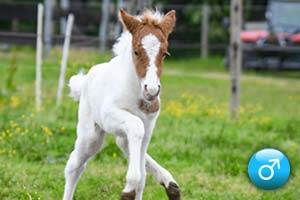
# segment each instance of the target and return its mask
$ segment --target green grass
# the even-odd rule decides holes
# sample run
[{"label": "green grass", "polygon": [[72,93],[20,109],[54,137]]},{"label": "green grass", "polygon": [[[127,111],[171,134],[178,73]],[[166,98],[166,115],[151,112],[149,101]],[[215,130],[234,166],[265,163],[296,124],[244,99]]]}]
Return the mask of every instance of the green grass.
[{"label": "green grass", "polygon": [[[264,73],[258,72],[247,72],[242,78],[242,91],[240,117],[238,122],[230,120],[228,111],[229,93],[229,78],[222,66],[222,59],[218,57],[203,59],[168,59],[165,64],[162,80],[162,110],[148,151],[156,160],[170,171],[181,186],[182,199],[192,200],[233,199],[271,199],[299,199],[300,175],[299,171],[300,161],[300,81],[297,73],[289,72]],[[49,60],[43,62],[43,104],[41,113],[35,112],[34,82],[35,53],[31,48],[14,48],[7,52],[0,52],[0,199],[61,199],[64,185],[63,170],[69,154],[72,150],[76,138],[77,104],[67,97],[67,87],[61,108],[55,108],[55,98],[58,79],[61,51],[54,50]],[[75,193],[75,199],[118,199],[125,184],[127,161],[115,144],[113,136],[108,136],[103,149],[89,164],[81,178]],[[290,160],[292,169],[290,179],[285,186],[275,191],[263,191],[252,185],[247,175],[247,165],[250,157],[255,151],[266,147],[278,148],[286,153]],[[71,50],[67,73],[67,78],[76,73],[82,68],[87,70],[93,64],[109,60],[110,54],[100,54],[94,51],[82,50]],[[144,194],[144,199],[167,199],[164,190],[149,174]],[[16,73],[8,80],[8,76],[16,66]]]}]

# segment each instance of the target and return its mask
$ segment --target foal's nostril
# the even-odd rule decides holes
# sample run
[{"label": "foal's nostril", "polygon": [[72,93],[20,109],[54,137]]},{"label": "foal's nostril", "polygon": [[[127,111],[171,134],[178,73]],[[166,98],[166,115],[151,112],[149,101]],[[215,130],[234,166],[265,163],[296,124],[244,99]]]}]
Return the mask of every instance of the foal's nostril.
[{"label": "foal's nostril", "polygon": [[147,84],[144,85],[144,90],[147,92],[148,91],[147,86]]}]

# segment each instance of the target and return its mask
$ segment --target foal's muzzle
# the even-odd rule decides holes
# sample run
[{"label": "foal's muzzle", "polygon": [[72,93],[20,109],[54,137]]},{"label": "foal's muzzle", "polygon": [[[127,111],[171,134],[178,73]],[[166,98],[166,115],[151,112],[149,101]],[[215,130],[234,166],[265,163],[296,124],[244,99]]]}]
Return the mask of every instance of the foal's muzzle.
[{"label": "foal's muzzle", "polygon": [[156,99],[157,95],[158,96],[160,92],[160,85],[154,86],[149,87],[146,83],[144,86],[143,94],[145,99],[149,101],[151,101],[155,99]]}]

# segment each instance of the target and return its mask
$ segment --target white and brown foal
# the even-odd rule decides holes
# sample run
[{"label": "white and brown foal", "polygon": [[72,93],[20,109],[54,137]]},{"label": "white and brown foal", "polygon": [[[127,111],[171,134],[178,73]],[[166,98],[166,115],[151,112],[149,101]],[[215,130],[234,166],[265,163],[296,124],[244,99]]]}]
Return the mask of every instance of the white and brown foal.
[{"label": "white and brown foal", "polygon": [[180,200],[180,191],[178,185],[169,172],[162,167],[147,154],[147,150],[154,127],[160,111],[160,99],[159,95],[161,90],[160,79],[164,57],[167,53],[168,41],[168,36],[173,30],[176,20],[175,11],[171,11],[164,15],[157,12],[146,11],[141,15],[137,17],[130,15],[121,9],[119,15],[125,29],[118,41],[113,48],[115,56],[110,62],[97,65],[91,68],[87,75],[79,74],[71,77],[69,85],[71,89],[71,96],[80,101],[79,105],[77,131],[77,137],[75,148],[71,154],[65,169],[65,176],[66,180],[63,200],[68,200],[72,199],[77,182],[85,167],[86,163],[93,155],[99,151],[103,143],[104,138],[107,133],[115,134],[117,144],[129,157],[126,179],[126,185],[121,196],[121,200],[141,200],[146,178],[146,170],[154,176],[158,183],[162,184],[166,189],[169,199],[176,200]]}]

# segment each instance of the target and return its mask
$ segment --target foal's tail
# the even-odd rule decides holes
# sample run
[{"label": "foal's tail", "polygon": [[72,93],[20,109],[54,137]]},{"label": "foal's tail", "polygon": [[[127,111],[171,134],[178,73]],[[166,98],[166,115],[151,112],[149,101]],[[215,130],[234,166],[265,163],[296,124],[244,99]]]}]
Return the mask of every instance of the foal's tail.
[{"label": "foal's tail", "polygon": [[70,93],[70,95],[74,100],[79,101],[80,99],[81,93],[83,82],[85,78],[85,76],[83,72],[84,71],[80,71],[77,75],[72,76],[69,81]]}]

